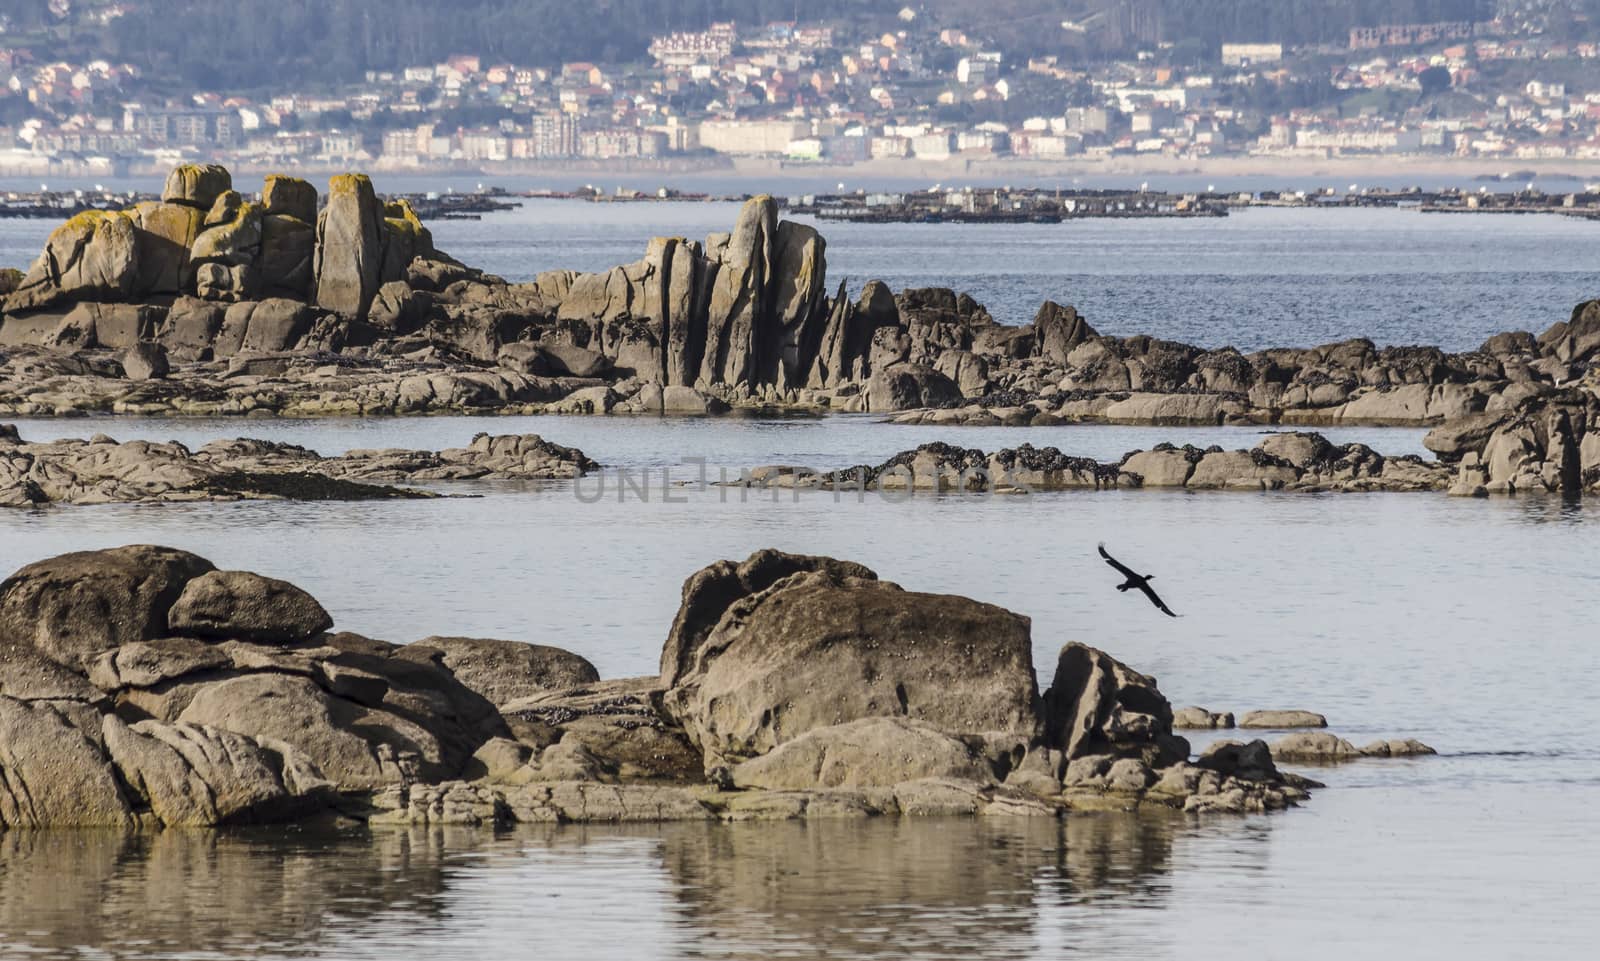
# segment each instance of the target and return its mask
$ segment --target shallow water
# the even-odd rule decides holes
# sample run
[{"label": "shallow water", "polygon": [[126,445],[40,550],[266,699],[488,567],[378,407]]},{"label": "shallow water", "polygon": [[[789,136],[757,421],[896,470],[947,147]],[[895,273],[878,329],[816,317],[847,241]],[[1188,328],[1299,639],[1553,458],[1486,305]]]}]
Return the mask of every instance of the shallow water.
[{"label": "shallow water", "polygon": [[[1544,498],[1462,500],[1431,494],[1314,495],[1160,491],[1069,492],[1021,497],[746,494],[665,485],[695,475],[694,457],[729,469],[779,462],[826,468],[873,461],[932,439],[991,449],[1026,442],[1108,460],[1161,440],[1252,447],[1256,428],[923,428],[848,416],[819,420],[495,417],[349,421],[88,419],[20,422],[25,439],[105,434],[201,442],[260,435],[334,453],[354,447],[463,445],[476,432],[531,432],[581,448],[611,469],[600,480],[443,486],[480,495],[418,502],[111,506],[0,513],[0,573],[62,551],[150,541],[192,549],[223,565],[289,578],[315,593],[342,628],[402,642],[441,632],[531,640],[577,650],[609,677],[652,673],[685,577],[706,563],[768,546],[854,558],[910,589],[961,593],[1029,614],[1044,682],[1062,642],[1084,639],[1157,676],[1172,701],[1227,711],[1286,706],[1320,711],[1351,741],[1414,735],[1440,749],[1441,758],[1360,762],[1314,775],[1330,783],[1305,808],[1280,815],[1221,819],[1080,817],[1062,823],[945,821],[424,832],[171,834],[137,840],[91,832],[0,835],[0,957],[503,957],[1340,958],[1395,954],[1423,958],[1588,958],[1600,929],[1591,919],[1600,837],[1588,825],[1600,799],[1600,681],[1590,616],[1600,577],[1594,506]],[[850,275],[952,269],[939,279],[1027,316],[1040,296],[1101,297],[1125,312],[1115,324],[1210,343],[1311,342],[1350,332],[1467,347],[1492,330],[1558,320],[1590,283],[1590,225],[1550,218],[1433,218],[1397,211],[1334,230],[1331,211],[1259,212],[1179,236],[1166,224],[1104,225],[1147,249],[1057,243],[1028,252],[1025,232],[989,238],[945,227],[831,236],[830,259]],[[440,245],[515,277],[549,265],[601,266],[636,257],[646,233],[725,228],[729,209],[675,206],[574,208],[565,225],[442,224]],[[1093,550],[1098,540],[1157,580],[1179,621],[1120,594]],[[1419,452],[1422,430],[1354,429],[1325,432],[1391,454]],[[621,471],[650,471],[646,493],[617,494]],[[1330,249],[1367,244],[1342,262]]]}]

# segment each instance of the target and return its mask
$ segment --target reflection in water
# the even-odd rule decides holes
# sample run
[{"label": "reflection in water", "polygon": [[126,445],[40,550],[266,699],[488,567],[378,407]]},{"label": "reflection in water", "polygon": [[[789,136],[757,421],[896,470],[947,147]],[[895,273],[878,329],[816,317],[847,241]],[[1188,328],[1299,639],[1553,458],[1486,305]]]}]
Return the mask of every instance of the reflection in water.
[{"label": "reflection in water", "polygon": [[262,953],[299,952],[332,925],[362,925],[387,916],[425,926],[436,911],[434,895],[444,888],[443,859],[446,849],[476,843],[474,833],[346,835],[295,831],[232,833],[176,830],[139,835],[110,831],[23,831],[0,834],[0,943],[7,951],[23,944],[65,954],[90,946],[122,957],[170,957],[179,953],[226,952],[257,945]]},{"label": "reflection in water", "polygon": [[179,955],[274,957],[391,957],[399,950],[422,957],[546,956],[554,944],[563,956],[599,953],[626,941],[630,957],[1026,957],[1082,946],[1085,936],[1102,941],[1116,928],[1073,924],[1073,913],[1163,906],[1175,839],[1193,823],[1171,816],[1090,815],[1058,822],[1038,819],[931,819],[529,828],[497,836],[486,831],[426,829],[345,833],[172,831],[141,836],[95,831],[0,834],[0,956],[167,958]]}]

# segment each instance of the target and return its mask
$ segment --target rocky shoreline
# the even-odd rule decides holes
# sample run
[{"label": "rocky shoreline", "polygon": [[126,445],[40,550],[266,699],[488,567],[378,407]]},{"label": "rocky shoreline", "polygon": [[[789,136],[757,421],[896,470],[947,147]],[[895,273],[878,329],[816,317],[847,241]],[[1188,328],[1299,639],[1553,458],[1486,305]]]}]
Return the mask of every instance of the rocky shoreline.
[{"label": "rocky shoreline", "polygon": [[[656,237],[641,260],[598,273],[546,270],[529,283],[511,283],[450,259],[403,200],[384,204],[361,174],[334,177],[324,198],[306,181],[270,175],[256,200],[243,197],[220,166],[174,169],[161,200],[119,212],[89,212],[58,227],[28,273],[0,280],[0,416],[70,415],[92,412],[174,415],[388,415],[449,412],[713,414],[731,410],[880,413],[918,424],[1361,425],[1431,426],[1461,435],[1512,424],[1502,446],[1525,445],[1520,464],[1497,475],[1490,450],[1458,445],[1459,464],[1485,468],[1475,487],[1511,491],[1534,487],[1532,463],[1558,464],[1555,487],[1576,494],[1600,471],[1600,442],[1590,432],[1600,410],[1600,302],[1583,303],[1540,335],[1509,331],[1461,354],[1420,346],[1378,347],[1368,340],[1244,353],[1141,337],[1103,336],[1072,308],[1046,301],[1027,326],[999,325],[973,297],[943,288],[893,290],[872,280],[855,296],[827,286],[825,240],[811,226],[781,219],[771,197],[749,200],[730,232],[698,241]],[[1581,449],[1575,475],[1564,446]]]},{"label": "rocky shoreline", "polygon": [[902,452],[881,463],[826,472],[790,465],[767,465],[746,470],[732,485],[767,489],[894,492],[909,491],[1023,494],[1038,491],[1162,488],[1319,493],[1446,491],[1456,496],[1486,496],[1491,493],[1600,493],[1600,435],[1589,434],[1580,445],[1559,423],[1548,427],[1508,416],[1476,419],[1472,431],[1462,431],[1455,425],[1430,432],[1423,443],[1441,454],[1434,462],[1415,455],[1385,456],[1360,443],[1334,445],[1317,432],[1271,432],[1249,451],[1157,444],[1152,449],[1131,451],[1115,462],[1104,462],[1025,444],[992,452],[935,442]]},{"label": "rocky shoreline", "polygon": [[211,442],[194,451],[177,442],[122,441],[105,436],[40,443],[25,443],[14,428],[0,423],[0,507],[34,507],[52,504],[146,503],[249,500],[369,500],[437,497],[425,489],[388,486],[395,482],[572,479],[599,467],[580,451],[551,443],[536,435],[476,435],[467,446],[434,452],[402,449],[354,450],[329,458],[297,445],[245,438]]},{"label": "rocky shoreline", "polygon": [[[1431,461],[1414,455],[1385,456],[1360,443],[1335,445],[1313,432],[1271,432],[1249,451],[1159,444],[1109,463],[1026,445],[989,452],[937,442],[901,452],[880,463],[824,472],[796,465],[766,465],[742,470],[735,477],[707,483],[767,491],[877,492],[887,496],[935,493],[1022,495],[1036,492],[1165,489],[1327,493],[1444,491],[1457,496],[1487,496],[1490,492],[1564,494],[1575,462],[1580,490],[1600,494],[1596,434],[1574,449],[1569,435],[1539,433],[1532,425],[1508,419],[1488,422],[1469,434],[1434,431],[1424,441],[1450,454]],[[246,438],[214,441],[193,452],[178,442],[118,441],[105,436],[26,443],[12,426],[0,424],[0,507],[242,500],[366,500],[438,496],[431,490],[388,486],[392,483],[489,480],[574,480],[600,468],[587,454],[531,435],[476,435],[468,446],[435,452],[403,449],[354,450],[328,458],[296,445]]]},{"label": "rocky shoreline", "polygon": [[495,825],[515,823],[952,815],[1064,816],[1084,810],[1269,811],[1296,805],[1320,784],[1277,767],[1277,760],[1327,761],[1430,752],[1412,741],[1364,754],[1325,732],[1303,732],[1277,744],[1222,742],[1194,757],[1155,681],[1092,647],[1069,642],[1042,692],[1034,675],[1029,619],[964,597],[909,592],[850,562],[761,550],[742,562],[720,561],[689,577],[655,676],[606,681],[577,653],[512,641],[436,636],[402,646],[339,631],[317,600],[291,584],[243,571],[219,571],[201,557],[168,548],[137,546],[59,556],[24,567],[0,584],[0,828],[92,826],[143,829],[317,820],[369,823]]}]

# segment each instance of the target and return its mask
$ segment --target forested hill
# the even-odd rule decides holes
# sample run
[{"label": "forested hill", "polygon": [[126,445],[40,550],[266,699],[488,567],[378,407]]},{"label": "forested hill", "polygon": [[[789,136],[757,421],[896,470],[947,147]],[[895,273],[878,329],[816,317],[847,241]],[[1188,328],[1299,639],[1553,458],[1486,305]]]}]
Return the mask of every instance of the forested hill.
[{"label": "forested hill", "polygon": [[[1354,26],[1489,18],[1493,0],[805,0],[478,0],[137,0],[107,27],[50,33],[46,0],[7,0],[13,25],[44,39],[46,57],[90,53],[142,66],[151,78],[185,88],[247,90],[281,86],[287,77],[310,83],[352,80],[369,70],[436,62],[453,53],[474,53],[491,62],[549,66],[571,61],[624,62],[642,59],[652,34],[703,28],[712,21],[732,19],[748,26],[773,20],[848,20],[869,28],[891,27],[895,13],[908,3],[939,23],[958,27],[999,47],[1013,60],[1039,52],[1108,57],[1164,40],[1214,52],[1223,42],[1343,43]],[[1062,29],[1063,19],[1091,25],[1087,34]]]},{"label": "forested hill", "polygon": [[698,0],[139,0],[136,10],[114,21],[99,41],[107,54],[203,87],[238,89],[281,84],[287,76],[316,81],[349,80],[369,70],[437,62],[454,53],[473,53],[491,62],[550,66],[572,61],[625,62],[643,58],[652,34],[702,29],[712,21],[733,19],[745,24],[800,18],[810,20],[893,14],[902,0]]}]

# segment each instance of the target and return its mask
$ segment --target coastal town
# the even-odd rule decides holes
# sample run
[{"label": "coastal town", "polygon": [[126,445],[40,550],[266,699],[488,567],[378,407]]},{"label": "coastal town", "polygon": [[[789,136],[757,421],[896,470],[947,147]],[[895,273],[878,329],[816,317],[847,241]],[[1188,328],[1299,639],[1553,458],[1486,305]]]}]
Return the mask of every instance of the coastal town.
[{"label": "coastal town", "polygon": [[[1600,82],[1589,83],[1600,42],[1571,42],[1538,6],[1502,4],[1489,20],[1352,28],[1345,44],[1222,43],[1215,51],[1154,40],[1124,58],[1016,57],[981,40],[978,27],[950,24],[914,5],[899,10],[886,30],[850,21],[718,22],[701,31],[657,35],[636,62],[535,65],[489,61],[470,51],[393,70],[369,70],[361,81],[335,89],[262,91],[251,95],[200,89],[174,96],[132,64],[42,60],[0,13],[0,175],[117,175],[202,159],[241,167],[515,171],[603,163],[714,168],[742,158],[763,158],[789,165],[845,165],[892,159],[1090,161],[1121,157],[1323,157],[1422,155],[1512,161],[1600,159]],[[62,17],[117,18],[133,5],[52,0]],[[1044,26],[1070,37],[1092,28],[1065,21]]]}]

